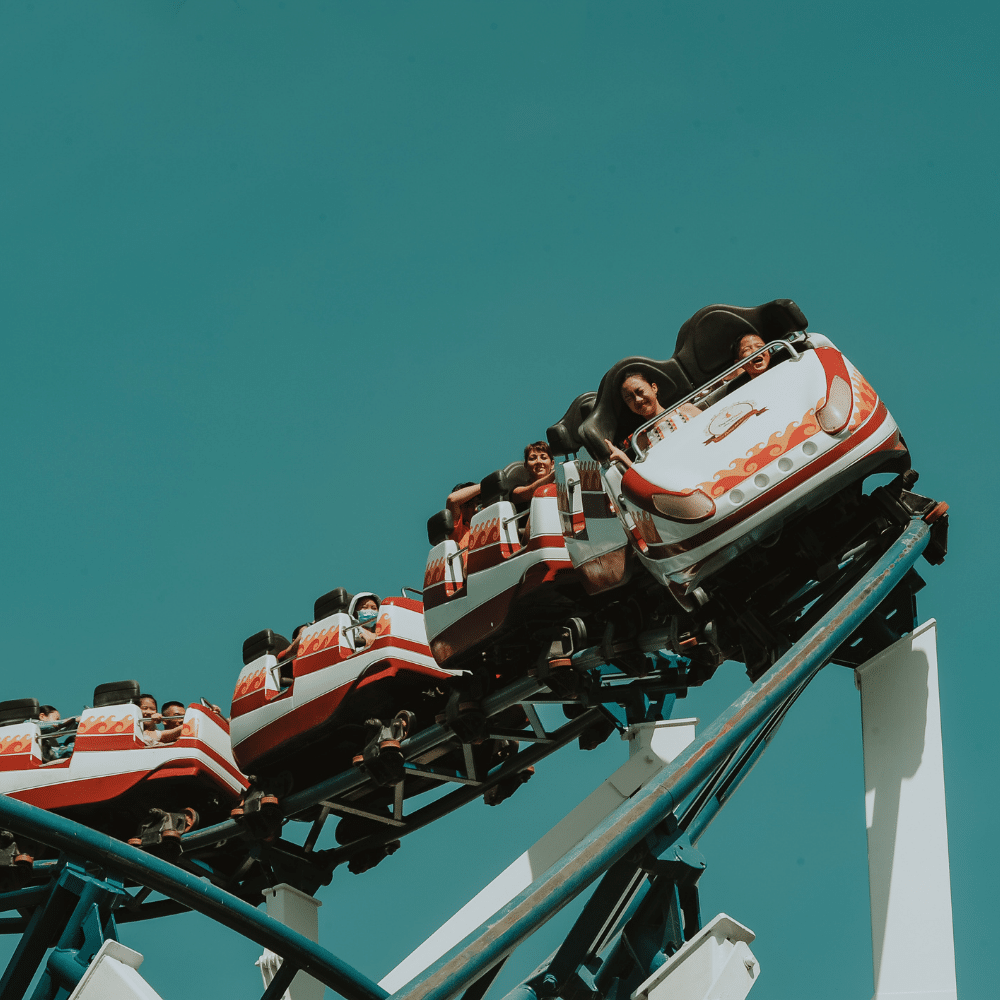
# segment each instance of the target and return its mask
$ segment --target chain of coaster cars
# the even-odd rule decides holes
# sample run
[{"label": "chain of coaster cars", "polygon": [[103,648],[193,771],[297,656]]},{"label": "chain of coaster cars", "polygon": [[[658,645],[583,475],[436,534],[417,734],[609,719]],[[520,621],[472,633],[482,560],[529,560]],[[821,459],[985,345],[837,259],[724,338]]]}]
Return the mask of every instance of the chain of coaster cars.
[{"label": "chain of coaster cars", "polygon": [[[278,877],[314,890],[342,862],[361,872],[395,850],[401,837],[476,797],[497,805],[530,777],[535,762],[574,739],[589,750],[618,728],[669,713],[669,702],[708,680],[725,659],[742,661],[752,681],[761,675],[866,573],[915,516],[933,524],[927,559],[938,564],[946,553],[947,505],[911,492],[917,477],[899,429],[875,390],[826,336],[808,332],[806,318],[792,300],[775,300],[755,308],[709,305],[683,323],[671,358],[627,357],[608,370],[596,391],[580,395],[546,434],[555,459],[555,482],[538,487],[527,505],[515,504],[513,490],[530,482],[526,466],[518,461],[482,479],[478,511],[460,533],[446,509],[428,520],[429,552],[421,593],[383,599],[366,642],[355,611],[367,595],[336,589],[315,601],[313,620],[288,639],[267,628],[246,640],[229,725],[206,705],[189,706],[180,740],[166,747],[146,746],[132,682],[98,687],[93,708],[54,733],[37,721],[37,702],[0,703],[0,790],[192,865],[248,898]],[[25,876],[43,847],[18,843],[0,831],[0,869]],[[657,404],[643,418],[626,405],[621,383],[638,373],[655,392]],[[315,851],[316,839],[329,816],[338,817],[336,849]],[[289,818],[313,823],[301,847],[280,837]],[[536,707],[544,702],[562,706],[565,722],[547,730]],[[47,746],[67,732],[73,751],[54,760]],[[634,458],[627,464],[608,446],[628,441]],[[857,658],[846,648],[834,659],[852,665]],[[423,806],[404,811],[406,801],[424,794]],[[885,473],[873,489],[864,491],[868,477]]]}]

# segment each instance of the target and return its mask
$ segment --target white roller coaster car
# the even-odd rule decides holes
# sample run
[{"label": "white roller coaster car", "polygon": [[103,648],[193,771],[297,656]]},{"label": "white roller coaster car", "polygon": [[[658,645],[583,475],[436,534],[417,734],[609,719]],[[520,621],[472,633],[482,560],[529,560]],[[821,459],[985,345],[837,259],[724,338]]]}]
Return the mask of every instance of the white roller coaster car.
[{"label": "white roller coaster car", "polygon": [[[743,552],[773,535],[796,512],[816,505],[876,470],[903,471],[909,460],[895,421],[866,379],[826,337],[805,333],[806,319],[789,299],[750,309],[715,305],[702,310],[682,327],[674,357],[662,363],[635,357],[620,362],[604,377],[594,411],[580,427],[580,436],[600,460],[609,457],[605,439],[616,441],[630,433],[635,462],[628,469],[603,461],[602,482],[645,568],[683,601],[704,581]],[[642,369],[657,386],[663,412],[642,423],[625,407],[620,390],[623,373]],[[749,334],[763,342],[750,356],[736,361],[736,345]],[[757,357],[770,360],[765,371],[751,379],[747,373]]]}]

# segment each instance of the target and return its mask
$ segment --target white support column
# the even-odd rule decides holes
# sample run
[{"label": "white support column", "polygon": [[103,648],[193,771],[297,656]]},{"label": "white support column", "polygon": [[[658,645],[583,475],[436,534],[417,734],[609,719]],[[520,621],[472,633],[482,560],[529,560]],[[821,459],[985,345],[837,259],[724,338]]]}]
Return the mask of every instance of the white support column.
[{"label": "white support column", "polygon": [[956,1000],[957,994],[955,968],[936,645],[936,622],[932,619],[856,669],[856,682],[861,694],[861,701],[869,859],[875,1000],[910,997],[928,1000]]},{"label": "white support column", "polygon": [[638,724],[630,727],[621,737],[629,742],[629,759],[570,813],[490,883],[383,979],[378,984],[392,994],[447,952],[468,934],[509,902],[578,843],[624,801],[650,780],[693,741],[698,720],[690,718]]},{"label": "white support column", "polygon": [[[318,944],[318,909],[323,903],[284,882],[272,888],[263,891],[267,915]],[[323,984],[301,971],[295,976],[290,987],[285,992],[283,1000],[323,1000],[325,988]],[[281,958],[269,949],[265,950],[256,963],[261,971],[265,987],[269,985],[281,963]]]},{"label": "white support column", "polygon": [[143,955],[113,940],[105,940],[68,1000],[161,1000],[160,996],[143,978],[137,970],[144,959]]},{"label": "white support column", "polygon": [[753,931],[721,912],[687,942],[632,993],[631,1000],[744,1000],[756,982],[760,972],[759,964],[749,947],[755,936]]}]

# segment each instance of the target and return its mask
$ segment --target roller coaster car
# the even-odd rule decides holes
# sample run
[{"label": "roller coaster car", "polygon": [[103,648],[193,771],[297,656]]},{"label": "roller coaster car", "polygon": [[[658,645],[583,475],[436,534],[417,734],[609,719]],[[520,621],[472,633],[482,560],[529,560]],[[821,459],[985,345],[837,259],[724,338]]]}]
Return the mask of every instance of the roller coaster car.
[{"label": "roller coaster car", "polygon": [[379,769],[400,770],[403,758],[390,760],[394,743],[433,722],[445,699],[444,687],[454,674],[437,666],[426,643],[422,603],[406,598],[386,598],[380,605],[374,640],[366,649],[358,637],[360,627],[348,612],[353,597],[340,587],[315,601],[315,621],[300,631],[297,651],[281,659],[280,655],[290,645],[285,638],[267,629],[249,638],[243,646],[244,667],[238,678],[232,704],[232,743],[236,762],[257,779],[254,786],[291,789],[286,777],[290,775],[295,787],[303,788],[351,766],[352,762],[372,772],[377,781],[388,781],[392,777]]},{"label": "roller coaster car", "polygon": [[[638,648],[649,643],[653,634],[660,636],[663,644],[681,646],[690,632],[678,607],[670,621],[653,606],[645,614],[636,601],[636,587],[628,587],[636,562],[629,551],[629,539],[603,487],[599,463],[587,454],[578,431],[592,412],[598,393],[580,395],[546,435],[555,460],[556,483],[538,488],[528,507],[518,512],[512,500],[512,491],[529,480],[523,463],[512,463],[481,482],[481,510],[472,518],[465,551],[458,544],[450,511],[443,511],[428,520],[428,533],[431,546],[424,579],[425,617],[430,645],[438,664],[469,669],[476,681],[460,681],[463,702],[473,703],[498,683],[533,670],[556,694],[581,704],[583,679],[576,671],[563,669],[589,643],[599,643],[604,662],[636,677],[660,668]],[[695,654],[685,651],[692,669],[676,680],[677,693],[708,678],[721,661],[707,646]]]},{"label": "roller coaster car", "polygon": [[428,537],[432,547],[426,564],[423,593],[427,637],[436,662],[444,666],[464,665],[476,653],[493,644],[498,637],[525,624],[525,615],[541,622],[565,618],[572,608],[565,595],[566,588],[579,589],[580,581],[569,557],[561,527],[555,483],[540,487],[524,510],[518,511],[510,498],[514,487],[528,484],[528,473],[519,461],[481,480],[480,509],[470,521],[467,547],[463,550],[452,536],[454,525],[449,511],[443,511],[428,520]]},{"label": "roller coaster car", "polygon": [[233,762],[228,725],[224,719],[201,704],[190,704],[184,715],[181,736],[173,743],[151,746],[145,741],[142,717],[138,707],[139,685],[133,681],[100,685],[94,692],[94,707],[85,710],[77,720],[67,720],[51,726],[38,722],[38,702],[34,698],[0,703],[0,792],[60,814],[137,845],[172,853],[179,851],[180,835],[196,825],[210,825],[226,817],[248,784]]},{"label": "roller coaster car", "polygon": [[[792,300],[777,300],[752,309],[717,305],[702,309],[681,327],[674,356],[664,362],[634,356],[617,363],[603,378],[593,410],[578,429],[585,448],[577,457],[575,478],[583,496],[570,498],[569,476],[559,478],[565,522],[578,537],[592,530],[585,501],[595,510],[597,477],[641,564],[690,612],[699,612],[712,600],[718,628],[741,617],[748,606],[755,605],[755,640],[741,639],[743,647],[764,643],[772,661],[784,640],[767,638],[766,618],[796,616],[803,606],[802,587],[835,576],[849,552],[872,546],[893,518],[892,503],[933,503],[905,492],[917,476],[896,480],[893,498],[862,496],[861,481],[872,472],[904,472],[910,460],[893,417],[863,376],[826,337],[804,333],[808,321]],[[634,367],[644,371],[665,411],[644,422],[627,408],[620,393],[623,374]],[[629,437],[636,459],[630,469],[611,462],[605,439],[619,443]],[[750,333],[766,344],[745,360],[735,361],[737,344]],[[770,364],[752,379],[744,371],[755,359],[767,356]],[[746,657],[748,664],[764,655],[759,650]]]}]

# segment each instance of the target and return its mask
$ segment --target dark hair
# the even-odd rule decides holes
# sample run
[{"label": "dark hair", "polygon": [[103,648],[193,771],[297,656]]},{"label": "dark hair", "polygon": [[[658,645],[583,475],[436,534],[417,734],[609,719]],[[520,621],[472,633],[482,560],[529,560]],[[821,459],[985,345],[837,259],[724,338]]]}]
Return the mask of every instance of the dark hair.
[{"label": "dark hair", "polygon": [[543,441],[538,441],[525,446],[524,451],[524,461],[527,463],[529,452],[533,450],[544,451],[550,459],[554,460],[551,448],[547,442]]},{"label": "dark hair", "polygon": [[292,634],[292,642],[294,642],[298,637],[302,630],[306,628],[314,622],[308,622],[299,625],[295,628]]},{"label": "dark hair", "polygon": [[145,694],[140,694],[138,699],[139,703],[143,700],[148,698],[154,702],[154,705],[158,704],[156,698],[150,694],[144,693]]},{"label": "dark hair", "polygon": [[621,373],[619,381],[619,392],[621,392],[625,382],[632,377],[640,377],[644,381],[651,386],[658,385],[653,380],[656,376],[651,370],[638,366],[631,366]]},{"label": "dark hair", "polygon": [[736,361],[742,360],[739,357],[742,341],[748,337],[755,337],[761,341],[762,346],[768,342],[764,338],[754,331],[750,331],[742,334],[735,339],[732,352],[733,360]]},{"label": "dark hair", "polygon": [[44,715],[49,715],[57,710],[56,706],[50,705],[42,705],[39,709],[39,716]]},{"label": "dark hair", "polygon": [[169,708],[173,706],[177,706],[186,711],[186,707],[184,703],[177,701],[169,701],[163,705],[161,709],[161,713],[166,711]]},{"label": "dark hair", "polygon": [[454,493],[461,489],[471,486],[477,485],[474,481],[469,481],[456,484],[449,493]]}]

